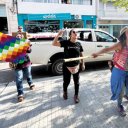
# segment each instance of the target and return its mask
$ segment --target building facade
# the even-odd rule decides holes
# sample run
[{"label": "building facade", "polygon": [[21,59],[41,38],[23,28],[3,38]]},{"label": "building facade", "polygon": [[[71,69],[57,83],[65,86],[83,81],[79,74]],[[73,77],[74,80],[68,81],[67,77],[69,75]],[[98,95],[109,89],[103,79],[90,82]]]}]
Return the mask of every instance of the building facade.
[{"label": "building facade", "polygon": [[119,33],[122,27],[127,26],[128,26],[128,12],[125,11],[125,9],[121,9],[117,7],[114,6],[112,2],[104,3],[100,0],[97,0],[97,14],[98,28],[102,29],[108,32],[116,37],[120,36],[119,35]]},{"label": "building facade", "polygon": [[20,2],[18,2],[18,23],[24,27],[24,29],[30,33],[43,32],[56,32],[60,29],[67,28],[96,28],[96,18],[95,1],[89,0],[67,0],[69,1],[63,0],[23,0]]},{"label": "building facade", "polygon": [[28,31],[29,33],[48,32],[56,32],[60,29],[67,28],[99,28],[104,30],[117,37],[119,36],[119,32],[121,28],[127,25],[128,25],[128,12],[126,12],[122,9],[120,9],[114,6],[112,2],[104,3],[100,0],[0,0],[0,31],[6,33],[11,33],[15,31],[17,31],[17,27],[18,25],[22,25],[24,29],[24,31]]}]

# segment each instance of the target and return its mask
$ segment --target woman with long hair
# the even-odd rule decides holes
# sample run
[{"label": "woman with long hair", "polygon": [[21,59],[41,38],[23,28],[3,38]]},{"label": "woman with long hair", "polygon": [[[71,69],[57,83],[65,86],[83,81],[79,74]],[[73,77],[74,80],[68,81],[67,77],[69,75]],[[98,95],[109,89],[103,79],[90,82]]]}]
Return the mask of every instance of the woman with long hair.
[{"label": "woman with long hair", "polygon": [[96,53],[93,53],[92,55],[94,58],[101,54],[110,52],[111,51],[116,51],[114,55],[114,59],[113,57],[114,62],[114,66],[112,70],[111,81],[111,87],[112,95],[111,100],[117,100],[117,104],[118,110],[121,116],[126,116],[126,113],[122,104],[122,100],[124,96],[124,92],[126,88],[126,92],[125,97],[128,101],[128,26],[125,27],[120,31],[119,42],[108,48],[105,48]]}]

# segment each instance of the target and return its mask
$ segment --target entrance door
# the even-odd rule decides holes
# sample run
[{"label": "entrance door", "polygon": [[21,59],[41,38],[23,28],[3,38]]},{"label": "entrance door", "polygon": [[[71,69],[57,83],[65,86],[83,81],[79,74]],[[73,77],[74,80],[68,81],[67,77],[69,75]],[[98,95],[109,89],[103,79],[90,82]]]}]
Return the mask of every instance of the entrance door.
[{"label": "entrance door", "polygon": [[7,18],[5,17],[0,17],[0,32],[7,34],[8,32],[7,22]]},{"label": "entrance door", "polygon": [[0,32],[7,33],[8,33],[7,21],[6,10],[5,5],[0,5]]},{"label": "entrance door", "polygon": [[91,20],[86,20],[86,28],[93,28],[93,21]]}]

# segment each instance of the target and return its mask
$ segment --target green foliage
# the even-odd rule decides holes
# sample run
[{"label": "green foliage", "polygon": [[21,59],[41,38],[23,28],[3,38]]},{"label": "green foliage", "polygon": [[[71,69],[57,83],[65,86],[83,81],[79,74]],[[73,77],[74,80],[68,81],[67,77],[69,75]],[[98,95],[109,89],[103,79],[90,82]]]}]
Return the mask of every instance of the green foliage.
[{"label": "green foliage", "polygon": [[125,8],[126,11],[128,11],[128,0],[103,0],[101,1],[105,3],[110,1],[113,2],[113,5],[118,7],[121,8]]}]

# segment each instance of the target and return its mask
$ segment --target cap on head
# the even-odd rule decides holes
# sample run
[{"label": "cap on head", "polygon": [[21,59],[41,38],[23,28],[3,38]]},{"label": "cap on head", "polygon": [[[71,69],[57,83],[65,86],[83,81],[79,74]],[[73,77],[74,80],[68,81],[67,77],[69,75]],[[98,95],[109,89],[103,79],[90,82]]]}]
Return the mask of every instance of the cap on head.
[{"label": "cap on head", "polygon": [[128,29],[128,26],[125,26],[125,27],[121,29],[120,34],[121,37]]}]

